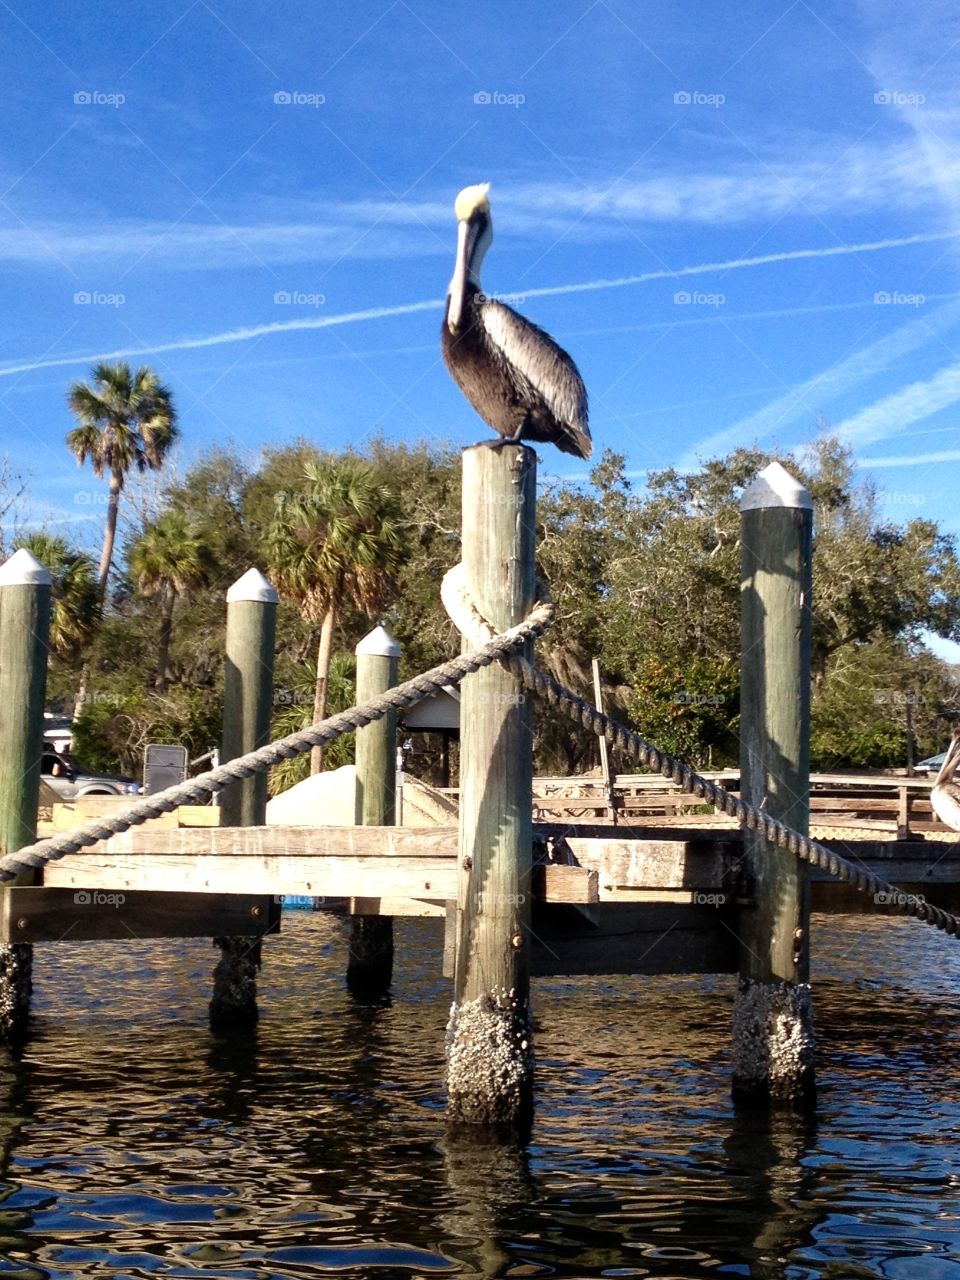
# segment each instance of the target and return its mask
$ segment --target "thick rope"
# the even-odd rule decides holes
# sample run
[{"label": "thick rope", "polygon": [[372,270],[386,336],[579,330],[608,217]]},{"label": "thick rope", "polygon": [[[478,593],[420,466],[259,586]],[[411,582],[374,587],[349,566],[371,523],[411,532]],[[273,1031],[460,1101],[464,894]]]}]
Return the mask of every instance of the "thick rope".
[{"label": "thick rope", "polygon": [[[858,866],[696,773],[691,767],[650,744],[640,736],[613,721],[592,704],[567,689],[522,656],[515,654],[504,660],[528,689],[545,698],[592,734],[604,737],[608,743],[639,763],[653,768],[693,795],[717,807],[751,831],[761,830],[765,839],[841,881],[878,897],[883,894],[892,908],[915,917],[951,935],[960,933],[959,918],[900,889]],[[494,629],[478,610],[468,591],[463,564],[455,566],[446,576],[441,587],[441,597],[449,615],[469,642],[478,643],[494,635]],[[545,589],[538,583],[541,596]]]},{"label": "thick rope", "polygon": [[645,741],[641,736],[616,723],[588,702],[564,687],[524,658],[515,655],[503,660],[527,688],[544,698],[592,734],[604,737],[609,744],[630,758],[657,771],[697,798],[720,809],[750,831],[759,831],[765,839],[840,881],[872,895],[896,911],[912,916],[952,936],[960,935],[960,918],[893,885],[797,831],[697,773],[689,766]]},{"label": "thick rope", "polygon": [[458,656],[364,703],[230,761],[210,771],[147,797],[140,798],[126,807],[47,840],[40,841],[0,857],[0,881],[8,880],[19,873],[38,868],[184,805],[204,800],[234,783],[263,771],[280,761],[307,752],[315,745],[327,745],[343,735],[378,720],[393,710],[404,710],[441,688],[455,686],[469,674],[506,657],[545,631],[552,621],[555,610],[551,601],[541,600],[522,623],[490,639],[471,652]]}]

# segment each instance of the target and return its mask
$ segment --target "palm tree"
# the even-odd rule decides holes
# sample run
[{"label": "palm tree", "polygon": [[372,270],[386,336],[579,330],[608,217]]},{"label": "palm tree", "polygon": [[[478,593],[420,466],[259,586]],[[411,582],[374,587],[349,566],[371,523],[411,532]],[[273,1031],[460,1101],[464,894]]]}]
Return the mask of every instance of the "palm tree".
[{"label": "palm tree", "polygon": [[119,499],[127,473],[134,467],[141,471],[160,468],[168,451],[179,435],[171,393],[148,367],[140,366],[134,374],[126,361],[112,365],[101,361],[92,367],[90,383],[79,381],[72,384],[68,393],[68,404],[80,424],[66,436],[67,444],[81,465],[89,459],[98,478],[109,475],[109,483],[106,526],[98,578],[99,607],[102,612],[115,544]]},{"label": "palm tree", "polygon": [[73,547],[61,536],[41,530],[16,539],[15,549],[26,548],[48,569],[52,580],[52,608],[49,637],[51,650],[60,659],[66,661],[76,657],[95,631],[98,619],[98,594],[93,562],[87,554]]},{"label": "palm tree", "polygon": [[[313,723],[313,714],[306,709],[315,701],[316,671],[307,663],[298,663],[290,673],[286,684],[278,687],[274,693],[275,710],[271,722],[270,736],[274,740],[303,729]],[[356,657],[351,653],[332,654],[327,686],[327,713],[334,714],[351,707],[356,699]],[[303,754],[279,761],[271,768],[269,776],[269,793],[272,798],[305,779],[310,773],[310,759]],[[324,748],[324,763],[327,768],[335,769],[355,761],[355,735],[347,734]]]},{"label": "palm tree", "polygon": [[128,553],[128,565],[138,588],[145,596],[159,596],[162,606],[155,686],[158,692],[165,692],[170,682],[169,658],[175,605],[178,598],[206,582],[208,574],[204,544],[184,514],[176,510],[169,510],[146,526]]},{"label": "palm tree", "polygon": [[[369,614],[380,608],[388,595],[401,560],[401,514],[397,497],[366,462],[351,456],[305,462],[303,489],[278,493],[273,522],[268,535],[268,556],[277,586],[295,599],[305,620],[321,624],[317,656],[313,723],[325,718],[334,629],[344,607],[352,607]],[[311,755],[311,773],[319,772],[323,763],[323,748],[315,747]]]}]

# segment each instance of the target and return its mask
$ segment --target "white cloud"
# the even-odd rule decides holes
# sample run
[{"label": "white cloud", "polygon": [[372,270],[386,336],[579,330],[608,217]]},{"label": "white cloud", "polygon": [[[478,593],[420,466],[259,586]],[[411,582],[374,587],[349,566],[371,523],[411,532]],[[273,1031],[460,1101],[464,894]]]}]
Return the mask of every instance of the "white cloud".
[{"label": "white cloud", "polygon": [[839,423],[836,428],[837,434],[852,445],[868,444],[898,434],[903,427],[925,419],[960,400],[960,362],[945,367],[931,379],[915,382],[891,394],[879,399],[856,414]]},{"label": "white cloud", "polygon": [[697,459],[719,455],[739,446],[761,441],[801,419],[809,422],[835,398],[868,380],[955,326],[960,318],[960,302],[954,300],[907,324],[814,375],[775,399],[770,403],[702,441],[682,459],[682,465],[692,465]]},{"label": "white cloud", "polygon": [[[636,228],[663,225],[753,225],[793,214],[818,217],[874,211],[916,211],[937,206],[944,182],[960,187],[960,156],[941,153],[935,171],[926,153],[913,141],[849,146],[845,138],[821,138],[808,154],[783,155],[782,150],[739,159],[726,157],[716,170],[688,167],[650,172],[641,178],[581,183],[502,183],[494,190],[494,214],[498,233],[521,238],[553,236],[574,243],[630,240]],[[452,195],[404,202],[391,199],[264,201],[243,208],[214,205],[188,220],[124,219],[107,224],[89,210],[58,219],[22,211],[0,228],[0,262],[41,263],[62,260],[75,269],[87,264],[127,266],[148,254],[151,264],[173,270],[220,268],[257,259],[269,265],[329,261],[343,257],[373,259],[448,252],[452,214]]]}]

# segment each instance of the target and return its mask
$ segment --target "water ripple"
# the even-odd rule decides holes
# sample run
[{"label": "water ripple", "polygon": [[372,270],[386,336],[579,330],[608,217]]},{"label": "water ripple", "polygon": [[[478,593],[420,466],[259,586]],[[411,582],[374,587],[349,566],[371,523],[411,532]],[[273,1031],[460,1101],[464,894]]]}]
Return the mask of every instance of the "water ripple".
[{"label": "water ripple", "polygon": [[0,1081],[0,1280],[137,1277],[296,1280],[323,1273],[383,1277],[706,1277],[960,1279],[960,1104],[957,1100],[960,951],[907,921],[819,919],[814,938],[820,1105],[815,1119],[762,1118],[733,1111],[729,1099],[729,1036],[733,983],[728,977],[543,980],[536,983],[537,1109],[532,1141],[525,1151],[445,1129],[442,1044],[451,990],[439,976],[440,926],[434,921],[401,922],[393,1000],[374,1009],[356,1005],[344,990],[344,924],[299,911],[265,950],[259,1028],[249,1037],[213,1038],[205,1021],[213,950],[204,942],[91,944],[37,950],[34,1036],[20,1060],[9,1059]]}]

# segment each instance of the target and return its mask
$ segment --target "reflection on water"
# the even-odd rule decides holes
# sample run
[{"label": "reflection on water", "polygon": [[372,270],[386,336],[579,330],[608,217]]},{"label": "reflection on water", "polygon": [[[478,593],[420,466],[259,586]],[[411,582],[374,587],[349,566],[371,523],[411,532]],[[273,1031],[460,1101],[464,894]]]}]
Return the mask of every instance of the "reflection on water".
[{"label": "reflection on water", "polygon": [[728,1042],[733,980],[693,978],[542,980],[533,985],[538,1028],[537,1112],[528,1148],[493,1143],[445,1126],[441,1080],[449,986],[439,977],[441,926],[431,920],[400,923],[393,1001],[363,1008],[345,993],[345,924],[321,915],[291,912],[265,950],[260,1025],[252,1037],[213,1038],[204,1019],[215,952],[204,942],[85,944],[37,951],[34,1034],[19,1061],[8,1060],[0,1077],[0,1280],[10,1277],[301,1277],[340,1272],[363,1277],[495,1276],[822,1277],[960,1278],[960,1179],[957,1029],[960,947],[909,921],[820,919],[814,940],[821,1063],[817,1120],[735,1115],[729,1101]]}]

